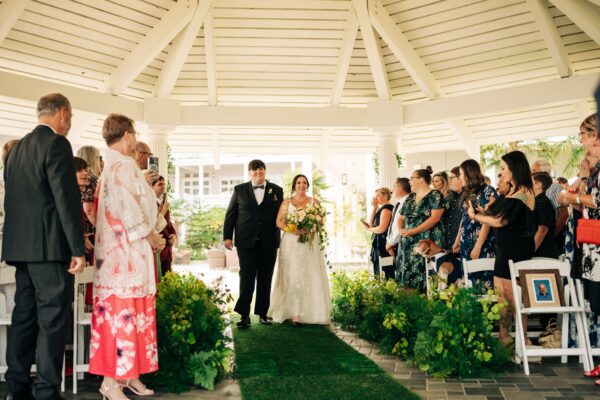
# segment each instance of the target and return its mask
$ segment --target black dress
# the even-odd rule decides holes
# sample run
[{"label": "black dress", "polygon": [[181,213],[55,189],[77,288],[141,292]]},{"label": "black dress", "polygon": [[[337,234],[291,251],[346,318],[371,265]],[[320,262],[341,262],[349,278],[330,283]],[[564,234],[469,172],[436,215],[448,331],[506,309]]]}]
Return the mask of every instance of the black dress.
[{"label": "black dress", "polygon": [[502,198],[497,200],[491,205],[487,211],[488,215],[502,218],[504,226],[494,229],[496,237],[496,255],[494,271],[494,276],[506,279],[510,279],[509,259],[515,262],[531,259],[535,250],[534,236],[537,228],[533,211],[521,200],[514,198]]},{"label": "black dress", "polygon": [[[373,265],[375,277],[380,275],[379,257],[386,257],[390,256],[386,249],[387,226],[385,232],[378,234],[373,234],[372,239],[372,247],[370,257]],[[394,207],[390,204],[385,204],[377,210],[373,220],[372,227],[378,227],[380,223],[381,214],[383,210],[388,210],[392,212]],[[386,279],[394,279],[394,265],[383,267]]]}]

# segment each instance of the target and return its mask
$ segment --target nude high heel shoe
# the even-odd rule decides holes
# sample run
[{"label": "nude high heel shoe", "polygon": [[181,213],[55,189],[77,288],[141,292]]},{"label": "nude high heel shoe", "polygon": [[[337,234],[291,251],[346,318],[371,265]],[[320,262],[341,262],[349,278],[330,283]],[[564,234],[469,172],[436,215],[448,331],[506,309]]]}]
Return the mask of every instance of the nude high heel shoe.
[{"label": "nude high heel shoe", "polygon": [[136,395],[142,397],[151,396],[155,394],[154,390],[148,389],[140,380],[139,383],[141,385],[142,389],[137,389],[131,385],[131,379],[127,379],[129,380],[121,381],[120,383],[123,387],[128,389],[134,393]]},{"label": "nude high heel shoe", "polygon": [[[125,399],[129,400],[122,391],[122,385],[117,382],[112,384],[108,384],[102,383],[99,391],[102,396],[103,400],[114,400]],[[117,394],[121,394],[121,396],[114,396]],[[112,390],[117,388],[116,392]]]}]

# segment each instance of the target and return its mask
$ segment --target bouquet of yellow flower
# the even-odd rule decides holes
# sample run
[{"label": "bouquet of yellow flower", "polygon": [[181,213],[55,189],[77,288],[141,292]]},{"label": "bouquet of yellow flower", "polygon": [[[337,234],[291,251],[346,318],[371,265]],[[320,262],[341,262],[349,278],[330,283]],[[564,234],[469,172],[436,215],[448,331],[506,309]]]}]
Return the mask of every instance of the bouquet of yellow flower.
[{"label": "bouquet of yellow flower", "polygon": [[297,234],[299,237],[298,242],[311,244],[314,237],[318,234],[321,251],[324,249],[327,239],[327,235],[325,229],[325,211],[319,203],[315,202],[311,202],[307,207],[287,214],[286,222],[287,224],[286,232]]}]

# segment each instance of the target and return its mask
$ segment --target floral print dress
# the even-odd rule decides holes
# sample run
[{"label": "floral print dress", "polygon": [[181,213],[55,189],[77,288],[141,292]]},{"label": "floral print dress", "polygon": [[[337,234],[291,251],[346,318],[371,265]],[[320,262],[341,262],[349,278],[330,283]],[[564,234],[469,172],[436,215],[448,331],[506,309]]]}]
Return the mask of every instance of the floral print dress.
[{"label": "floral print dress", "polygon": [[[582,243],[582,250],[583,254],[582,259],[582,278],[589,288],[586,292],[592,311],[597,314],[600,314],[600,245],[588,243]],[[600,177],[596,176],[588,185],[586,191],[591,195],[596,208],[584,207],[584,219],[600,220]]]},{"label": "floral print dress", "polygon": [[118,379],[133,379],[158,369],[157,341],[155,319],[155,301],[154,258],[150,243],[144,238],[156,228],[157,206],[154,193],[143,177],[141,172],[131,157],[126,157],[115,151],[109,149],[106,155],[105,168],[102,176],[97,221],[95,256],[96,264],[90,346],[90,373]]},{"label": "floral print dress", "polygon": [[[460,259],[471,260],[471,253],[478,239],[482,224],[476,221],[470,219],[467,210],[469,204],[465,201],[463,205],[462,223],[460,245]],[[479,258],[494,258],[496,253],[496,240],[494,232],[490,229],[487,237],[481,249]],[[497,198],[497,192],[491,185],[484,185],[476,196],[477,200],[477,206],[484,208],[487,206],[491,198]],[[480,273],[470,274],[469,279],[475,283],[481,284],[487,287],[492,285],[493,280],[493,273],[490,271],[485,271]]]},{"label": "floral print dress", "polygon": [[[397,263],[397,281],[407,287],[414,288],[424,291],[426,286],[425,273],[425,262],[423,257],[413,251],[420,240],[429,239],[436,243],[439,247],[444,247],[444,233],[441,221],[429,230],[410,237],[401,238],[398,252]],[[411,229],[420,225],[431,216],[432,210],[445,209],[443,196],[438,190],[432,190],[418,202],[415,201],[415,193],[410,194],[404,204],[400,212],[405,218],[404,229]]]}]

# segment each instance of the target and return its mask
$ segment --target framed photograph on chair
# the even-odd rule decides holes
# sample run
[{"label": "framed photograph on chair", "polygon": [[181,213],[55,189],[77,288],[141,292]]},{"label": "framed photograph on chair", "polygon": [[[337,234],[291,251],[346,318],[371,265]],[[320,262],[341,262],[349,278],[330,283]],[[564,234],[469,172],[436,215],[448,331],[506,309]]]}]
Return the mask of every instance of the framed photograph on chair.
[{"label": "framed photograph on chair", "polygon": [[558,268],[551,270],[520,270],[519,277],[520,284],[523,292],[523,300],[525,307],[559,307],[565,305],[562,282]]}]

